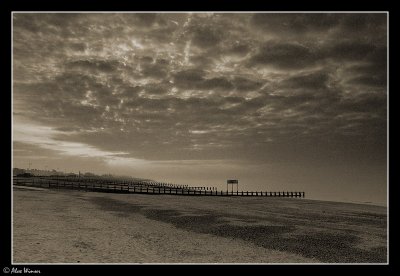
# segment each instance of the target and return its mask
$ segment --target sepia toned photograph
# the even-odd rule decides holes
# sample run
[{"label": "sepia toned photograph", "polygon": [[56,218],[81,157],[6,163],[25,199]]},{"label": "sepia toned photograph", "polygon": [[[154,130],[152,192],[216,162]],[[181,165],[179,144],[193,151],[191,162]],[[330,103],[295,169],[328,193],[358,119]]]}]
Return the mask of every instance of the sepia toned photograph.
[{"label": "sepia toned photograph", "polygon": [[11,13],[12,29],[12,263],[17,264],[128,264],[141,265],[174,264],[178,265],[209,264],[388,264],[388,16],[388,12],[188,12],[15,12]]}]

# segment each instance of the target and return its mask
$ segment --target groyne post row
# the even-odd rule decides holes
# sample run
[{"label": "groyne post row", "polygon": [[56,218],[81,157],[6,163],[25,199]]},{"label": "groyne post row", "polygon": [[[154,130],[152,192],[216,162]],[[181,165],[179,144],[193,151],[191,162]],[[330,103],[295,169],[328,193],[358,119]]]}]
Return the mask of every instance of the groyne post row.
[{"label": "groyne post row", "polygon": [[17,185],[37,187],[61,189],[69,189],[102,192],[129,193],[154,194],[191,195],[192,196],[253,196],[278,197],[305,198],[305,192],[291,191],[280,191],[276,192],[262,191],[219,191],[214,187],[191,187],[187,185],[178,185],[170,183],[166,183],[150,181],[123,180],[86,178],[64,177],[13,177],[13,183]]}]

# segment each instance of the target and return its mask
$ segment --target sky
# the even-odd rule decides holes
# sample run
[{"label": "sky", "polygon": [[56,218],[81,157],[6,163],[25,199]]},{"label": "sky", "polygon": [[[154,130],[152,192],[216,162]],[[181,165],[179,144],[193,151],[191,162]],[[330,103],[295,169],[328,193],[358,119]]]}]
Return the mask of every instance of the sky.
[{"label": "sky", "polygon": [[13,166],[21,168],[54,169],[76,172],[113,173],[195,186],[212,186],[226,190],[226,179],[239,179],[239,191],[305,191],[307,198],[326,200],[386,204],[387,190],[387,13],[186,13],[13,13]]}]

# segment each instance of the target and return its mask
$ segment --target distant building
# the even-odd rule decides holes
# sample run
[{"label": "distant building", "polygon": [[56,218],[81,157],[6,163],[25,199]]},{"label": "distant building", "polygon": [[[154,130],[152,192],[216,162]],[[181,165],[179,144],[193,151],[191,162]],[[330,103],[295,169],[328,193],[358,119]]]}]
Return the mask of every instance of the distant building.
[{"label": "distant building", "polygon": [[25,170],[23,169],[17,168],[13,168],[13,176],[15,176],[25,173]]},{"label": "distant building", "polygon": [[95,174],[88,172],[87,172],[83,175],[86,177],[92,177],[97,176]]},{"label": "distant building", "polygon": [[23,174],[18,174],[17,177],[33,177],[34,175],[30,173],[21,173]]}]

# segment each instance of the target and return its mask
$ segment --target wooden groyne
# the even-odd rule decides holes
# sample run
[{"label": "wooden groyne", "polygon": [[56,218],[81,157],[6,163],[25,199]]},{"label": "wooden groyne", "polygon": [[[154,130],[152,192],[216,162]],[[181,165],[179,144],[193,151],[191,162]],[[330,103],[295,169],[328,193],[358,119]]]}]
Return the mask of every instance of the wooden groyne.
[{"label": "wooden groyne", "polygon": [[98,178],[74,177],[37,177],[13,177],[13,185],[60,189],[69,189],[89,191],[102,192],[127,193],[154,194],[167,194],[174,195],[197,196],[251,196],[278,197],[305,198],[305,192],[281,191],[227,191],[217,190],[216,187],[193,187],[186,185],[182,185],[144,180],[122,180]]}]

